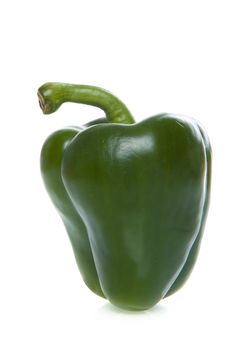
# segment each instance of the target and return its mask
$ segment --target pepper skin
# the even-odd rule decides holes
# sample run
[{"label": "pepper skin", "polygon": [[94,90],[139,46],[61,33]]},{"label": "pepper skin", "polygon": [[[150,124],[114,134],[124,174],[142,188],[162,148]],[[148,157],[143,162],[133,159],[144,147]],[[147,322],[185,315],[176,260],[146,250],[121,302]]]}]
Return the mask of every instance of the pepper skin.
[{"label": "pepper skin", "polygon": [[194,119],[166,113],[154,116],[136,124],[126,106],[112,94],[98,87],[57,83],[46,83],[38,91],[40,106],[45,114],[53,113],[65,102],[74,102],[92,105],[104,110],[106,117],[92,122],[81,128],[67,128],[53,133],[44,143],[41,154],[41,171],[46,188],[66,227],[80,271],[87,286],[95,293],[106,298],[114,305],[128,310],[142,310],[150,308],[182,287],[193,269],[199,250],[208,210],[210,193],[211,149],[207,134]]}]

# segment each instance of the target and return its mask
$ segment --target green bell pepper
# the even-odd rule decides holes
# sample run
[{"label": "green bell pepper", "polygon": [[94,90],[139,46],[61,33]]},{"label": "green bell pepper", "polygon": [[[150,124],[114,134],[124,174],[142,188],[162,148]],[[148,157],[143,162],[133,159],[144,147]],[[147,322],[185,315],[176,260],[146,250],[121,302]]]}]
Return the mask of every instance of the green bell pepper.
[{"label": "green bell pepper", "polygon": [[66,227],[81,274],[86,284],[94,293],[105,298],[118,307],[134,310],[142,310],[150,308],[162,299],[175,292],[183,285],[189,276],[195,263],[201,242],[209,204],[211,164],[211,146],[207,135],[195,119],[166,113],[157,115],[136,123],[126,106],[117,98],[110,93],[98,87],[57,83],[47,83],[40,87],[38,91],[40,105],[44,114],[54,113],[63,102],[76,102],[95,106],[104,110],[106,117],[94,121],[82,127],[69,127],[55,132],[45,141],[41,153],[41,171],[46,188]]}]

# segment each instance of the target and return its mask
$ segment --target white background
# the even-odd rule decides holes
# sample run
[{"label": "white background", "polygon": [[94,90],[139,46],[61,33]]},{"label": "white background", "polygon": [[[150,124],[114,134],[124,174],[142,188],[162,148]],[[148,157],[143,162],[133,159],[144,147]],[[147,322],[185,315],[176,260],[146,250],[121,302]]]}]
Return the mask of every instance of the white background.
[{"label": "white background", "polygon": [[[233,23],[232,1],[180,0],[144,1],[89,1],[48,1],[8,1],[0,2],[1,63],[0,67],[1,125],[1,183],[0,280],[0,348],[4,350],[13,349],[51,350],[96,349],[185,349],[216,348],[225,350],[233,348],[232,333],[233,292],[232,283],[232,257],[233,139],[233,53],[232,49]],[[38,86],[48,81],[58,81],[96,85],[108,89],[125,102],[137,121],[164,111],[185,114],[198,119],[205,126],[211,140],[213,151],[213,185],[211,205],[200,255],[194,271],[186,285],[175,295],[165,300],[149,311],[138,313],[124,312],[113,307],[107,302],[91,293],[81,280],[65,230],[46,193],[41,180],[39,165],[40,149],[45,138],[53,131],[67,125],[80,125],[102,115],[101,111],[91,107],[68,104],[63,106],[56,114],[44,117],[39,108],[36,94]]]}]

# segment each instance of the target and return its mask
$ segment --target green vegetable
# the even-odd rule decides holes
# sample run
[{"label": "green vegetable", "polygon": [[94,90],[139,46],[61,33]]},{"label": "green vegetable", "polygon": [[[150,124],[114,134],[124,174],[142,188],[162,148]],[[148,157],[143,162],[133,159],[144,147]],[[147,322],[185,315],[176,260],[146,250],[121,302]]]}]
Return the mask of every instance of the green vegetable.
[{"label": "green vegetable", "polygon": [[46,188],[66,227],[81,274],[87,286],[98,295],[106,298],[112,303],[122,308],[137,310],[148,309],[165,297],[175,292],[184,284],[190,273],[196,260],[202,236],[208,209],[210,190],[211,152],[209,140],[205,132],[195,120],[181,116],[164,113],[136,123],[126,106],[118,99],[108,92],[98,87],[55,83],[48,83],[39,88],[38,94],[41,108],[45,114],[53,113],[65,102],[76,102],[96,106],[104,110],[106,117],[92,122],[83,127],[70,127],[55,132],[45,141],[41,153],[41,171]]}]

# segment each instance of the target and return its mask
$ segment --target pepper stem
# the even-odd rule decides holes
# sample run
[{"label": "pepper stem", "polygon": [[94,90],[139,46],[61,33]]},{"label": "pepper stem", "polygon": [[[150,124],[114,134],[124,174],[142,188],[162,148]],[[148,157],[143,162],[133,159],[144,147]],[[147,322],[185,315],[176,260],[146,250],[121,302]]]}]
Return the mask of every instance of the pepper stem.
[{"label": "pepper stem", "polygon": [[44,114],[49,114],[54,112],[65,102],[73,102],[95,106],[100,108],[104,111],[109,122],[114,123],[118,123],[131,124],[135,122],[131,114],[125,105],[116,97],[109,92],[101,88],[93,86],[85,85],[81,85],[61,83],[55,83],[51,82],[43,85],[39,88],[38,93],[39,103],[42,110]]}]

